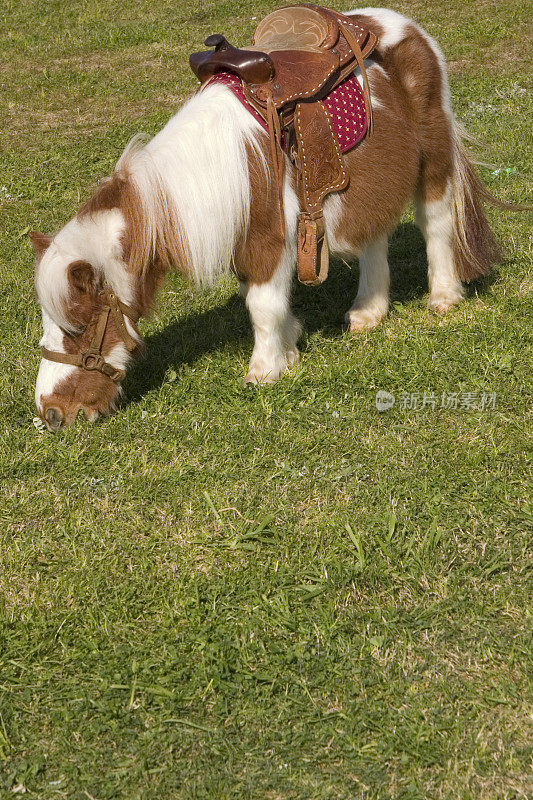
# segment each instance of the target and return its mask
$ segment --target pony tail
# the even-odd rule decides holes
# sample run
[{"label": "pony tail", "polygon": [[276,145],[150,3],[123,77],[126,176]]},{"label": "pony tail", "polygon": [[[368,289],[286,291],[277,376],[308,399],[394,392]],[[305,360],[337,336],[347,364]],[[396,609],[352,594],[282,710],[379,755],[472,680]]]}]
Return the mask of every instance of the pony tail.
[{"label": "pony tail", "polygon": [[501,261],[503,256],[502,249],[493,232],[485,215],[483,201],[507,210],[522,210],[521,208],[503,203],[492,196],[477,174],[472,162],[463,146],[457,130],[454,145],[454,160],[453,185],[454,261],[458,278],[466,283],[489,274],[493,265]]}]

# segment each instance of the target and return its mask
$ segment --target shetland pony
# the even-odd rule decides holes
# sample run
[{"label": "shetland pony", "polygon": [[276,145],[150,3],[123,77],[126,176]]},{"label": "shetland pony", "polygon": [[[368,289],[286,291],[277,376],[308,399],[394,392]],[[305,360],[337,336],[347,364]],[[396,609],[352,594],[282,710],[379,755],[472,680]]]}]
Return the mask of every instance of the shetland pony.
[{"label": "shetland pony", "polygon": [[[253,325],[255,342],[245,383],[273,382],[297,361],[301,326],[290,310],[289,294],[296,263],[296,225],[299,208],[291,164],[287,158],[284,186],[285,237],[282,233],[275,181],[266,132],[225,86],[216,83],[195,94],[150,142],[133,139],[121,156],[111,177],[104,181],[86,205],[54,236],[31,233],[36,255],[36,291],[42,310],[44,334],[40,344],[54,353],[77,354],[90,347],[106,297],[101,288],[107,285],[135,319],[148,313],[165,273],[174,266],[201,285],[232,269],[237,276]],[[501,255],[480,203],[491,198],[477,176],[462,147],[459,130],[452,113],[444,58],[436,42],[411,20],[392,11],[374,8],[354,11],[354,17],[378,35],[380,45],[367,64],[374,109],[374,134],[344,156],[351,178],[349,188],[326,199],[324,208],[329,248],[334,254],[359,257],[360,275],[357,295],[345,318],[351,332],[375,328],[388,312],[389,299],[388,235],[394,230],[407,204],[414,197],[417,223],[426,237],[430,311],[444,313],[463,298],[463,284],[486,274]],[[70,425],[81,409],[91,421],[113,409],[121,383],[98,371],[42,358],[35,393],[37,410],[51,431]],[[115,314],[108,319],[101,345],[101,357],[121,375],[136,353],[126,346]],[[124,316],[129,339],[142,344],[133,320]]]}]

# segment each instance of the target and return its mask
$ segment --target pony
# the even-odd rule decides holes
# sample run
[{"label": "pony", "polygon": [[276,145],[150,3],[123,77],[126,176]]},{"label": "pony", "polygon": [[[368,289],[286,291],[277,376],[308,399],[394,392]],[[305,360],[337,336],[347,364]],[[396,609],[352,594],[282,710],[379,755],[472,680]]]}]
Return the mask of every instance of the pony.
[{"label": "pony", "polygon": [[[254,329],[254,346],[244,383],[259,384],[273,382],[299,360],[298,340],[303,329],[290,310],[290,291],[296,263],[296,229],[299,207],[292,165],[286,157],[283,191],[284,229],[279,212],[279,201],[267,133],[227,87],[217,82],[195,93],[151,141],[135,137],[120,156],[114,171],[68,223],[52,236],[31,232],[36,257],[35,286],[43,317],[42,358],[36,383],[35,400],[39,414],[51,432],[70,425],[81,410],[90,421],[115,409],[125,371],[143,346],[135,321],[148,314],[166,273],[174,267],[201,286],[232,270],[236,274]],[[482,200],[498,203],[481,183],[462,143],[461,129],[452,112],[444,57],[437,43],[413,21],[391,10],[370,8],[352,12],[353,18],[378,35],[379,45],[366,64],[373,102],[374,133],[344,156],[351,180],[347,188],[328,197],[323,203],[329,251],[342,257],[358,257],[360,273],[357,295],[346,314],[346,325],[352,333],[372,329],[387,315],[389,304],[388,238],[409,202],[414,198],[415,220],[426,239],[430,312],[443,314],[462,300],[464,284],[486,275],[502,253],[483,211]]]}]

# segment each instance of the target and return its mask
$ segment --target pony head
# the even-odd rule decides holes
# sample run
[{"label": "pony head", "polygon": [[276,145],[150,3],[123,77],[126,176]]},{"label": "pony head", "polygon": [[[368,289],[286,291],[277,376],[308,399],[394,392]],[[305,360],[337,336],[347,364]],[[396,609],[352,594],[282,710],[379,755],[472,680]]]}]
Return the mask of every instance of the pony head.
[{"label": "pony head", "polygon": [[140,316],[132,305],[132,291],[124,257],[124,220],[121,211],[116,207],[100,209],[95,213],[79,214],[53,237],[35,232],[30,234],[36,254],[35,286],[42,313],[44,333],[40,343],[43,355],[36,383],[35,398],[38,413],[50,430],[56,431],[71,424],[82,410],[89,422],[114,410],[126,368],[141,340],[133,322]]}]

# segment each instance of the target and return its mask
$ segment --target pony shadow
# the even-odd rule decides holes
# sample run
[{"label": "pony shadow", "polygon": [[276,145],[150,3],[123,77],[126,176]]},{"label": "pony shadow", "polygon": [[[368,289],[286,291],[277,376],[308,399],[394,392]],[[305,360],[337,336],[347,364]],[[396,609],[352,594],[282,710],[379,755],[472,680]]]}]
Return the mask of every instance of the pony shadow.
[{"label": "pony shadow", "polygon": [[251,338],[251,330],[247,311],[240,295],[235,294],[223,305],[216,306],[202,313],[176,320],[162,330],[146,338],[144,344],[144,352],[142,358],[134,364],[128,374],[124,384],[125,397],[124,401],[126,405],[140,401],[144,395],[163,384],[167,370],[174,368],[177,372],[183,365],[192,365],[207,353],[227,347],[241,345]]},{"label": "pony shadow", "polygon": [[[333,259],[327,281],[319,287],[312,291],[296,281],[293,293],[292,305],[297,316],[303,321],[306,331],[312,333],[319,330],[324,334],[339,335],[344,329],[344,314],[352,304],[357,292],[359,274],[357,258],[348,261]],[[418,228],[412,223],[400,224],[389,240],[389,264],[391,272],[391,301],[402,303],[421,298],[428,291],[427,280],[427,264],[425,242]]]},{"label": "pony shadow", "polygon": [[[144,357],[134,365],[125,381],[125,404],[139,402],[145,394],[162,385],[168,368],[178,370],[184,365],[192,365],[207,353],[230,346],[237,350],[251,346],[252,332],[247,310],[241,297],[236,293],[223,304],[196,315],[179,319],[146,339]],[[319,287],[311,289],[294,280],[291,304],[293,311],[303,324],[307,334],[320,332],[329,339],[341,335],[344,330],[344,315],[352,303],[357,291],[358,277],[357,260],[345,261],[333,259],[327,281]],[[391,269],[391,298],[393,302],[403,303],[419,299],[428,292],[425,242],[417,227],[410,222],[400,225],[390,239],[389,250],[389,261]],[[475,283],[470,293],[483,291],[494,278],[489,277]]]},{"label": "pony shadow", "polygon": [[[428,267],[425,242],[419,228],[410,222],[398,226],[391,238],[389,244],[389,261],[391,269],[391,302],[403,303],[420,299],[429,292],[427,276]],[[484,294],[497,279],[499,272],[495,266],[487,276],[480,278],[465,286],[465,297],[469,298],[479,294]]]}]

